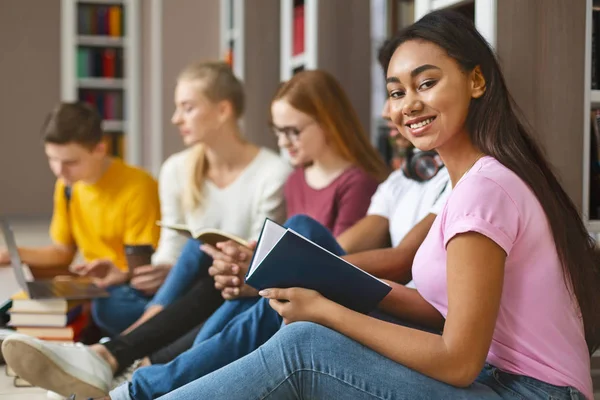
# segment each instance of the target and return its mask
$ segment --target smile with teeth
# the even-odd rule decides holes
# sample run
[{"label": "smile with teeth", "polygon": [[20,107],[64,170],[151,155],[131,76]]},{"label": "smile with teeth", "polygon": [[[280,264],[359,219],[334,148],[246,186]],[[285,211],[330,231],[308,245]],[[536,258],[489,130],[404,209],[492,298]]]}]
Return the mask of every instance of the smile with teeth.
[{"label": "smile with teeth", "polygon": [[417,129],[427,125],[431,123],[435,118],[436,117],[432,117],[417,123],[407,125],[412,129]]}]

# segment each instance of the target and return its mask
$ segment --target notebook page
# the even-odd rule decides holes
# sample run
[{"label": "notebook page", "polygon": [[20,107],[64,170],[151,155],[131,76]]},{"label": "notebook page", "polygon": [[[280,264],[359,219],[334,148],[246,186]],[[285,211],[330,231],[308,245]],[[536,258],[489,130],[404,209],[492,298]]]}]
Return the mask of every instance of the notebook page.
[{"label": "notebook page", "polygon": [[252,274],[275,245],[283,236],[287,231],[287,229],[267,219],[265,222],[261,236],[256,249],[252,264],[249,269],[248,277],[252,275]]}]

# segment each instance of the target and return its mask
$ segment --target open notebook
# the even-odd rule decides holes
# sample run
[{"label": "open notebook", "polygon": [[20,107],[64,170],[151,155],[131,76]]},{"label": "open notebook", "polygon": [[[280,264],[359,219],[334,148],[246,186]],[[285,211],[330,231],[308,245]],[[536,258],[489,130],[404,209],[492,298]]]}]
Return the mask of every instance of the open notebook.
[{"label": "open notebook", "polygon": [[287,229],[271,220],[266,219],[250,266],[246,278],[246,283],[257,289],[299,287],[316,290],[324,296],[344,306],[359,312],[367,313],[376,308],[378,304],[392,289],[389,285],[341,258],[292,230]]},{"label": "open notebook", "polygon": [[249,247],[249,243],[244,239],[232,234],[216,229],[209,228],[201,230],[197,232],[192,232],[186,225],[178,224],[166,224],[157,220],[156,224],[162,227],[174,230],[179,233],[189,238],[193,238],[207,244],[214,246],[220,242],[231,240],[245,247]]}]

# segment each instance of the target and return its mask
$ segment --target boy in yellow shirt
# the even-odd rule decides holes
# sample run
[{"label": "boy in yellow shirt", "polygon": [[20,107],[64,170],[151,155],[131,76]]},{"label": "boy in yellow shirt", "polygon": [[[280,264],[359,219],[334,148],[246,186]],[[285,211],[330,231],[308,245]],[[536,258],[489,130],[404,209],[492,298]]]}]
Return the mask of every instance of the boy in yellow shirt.
[{"label": "boy in yellow shirt", "polygon": [[[142,314],[150,293],[140,291],[125,284],[130,279],[124,251],[124,245],[150,245],[156,249],[160,231],[155,222],[161,218],[157,183],[153,177],[143,170],[128,165],[109,156],[104,142],[100,116],[93,108],[83,103],[60,103],[48,116],[43,127],[44,148],[52,171],[57,177],[54,194],[54,206],[50,232],[53,244],[47,247],[29,248],[20,248],[19,252],[24,263],[38,268],[67,266],[72,263],[77,251],[81,253],[87,264],[74,267],[75,272],[95,278],[98,284],[108,288],[111,294],[110,298],[94,300],[92,310],[94,320],[107,334],[114,335],[120,333]],[[169,270],[160,270],[148,272],[161,282]],[[6,250],[0,248],[0,264],[8,264],[10,260]]]}]

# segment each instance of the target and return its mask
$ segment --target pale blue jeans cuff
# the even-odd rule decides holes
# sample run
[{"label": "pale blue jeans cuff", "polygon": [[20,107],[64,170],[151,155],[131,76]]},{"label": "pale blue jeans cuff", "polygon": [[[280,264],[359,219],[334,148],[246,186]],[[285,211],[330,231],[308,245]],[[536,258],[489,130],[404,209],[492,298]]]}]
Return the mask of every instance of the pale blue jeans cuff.
[{"label": "pale blue jeans cuff", "polygon": [[125,382],[120,385],[114,389],[110,391],[109,395],[111,399],[112,400],[132,400],[129,393],[129,382]]}]

